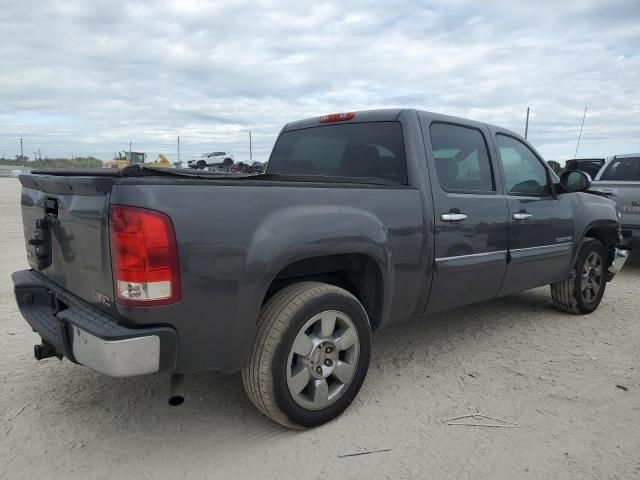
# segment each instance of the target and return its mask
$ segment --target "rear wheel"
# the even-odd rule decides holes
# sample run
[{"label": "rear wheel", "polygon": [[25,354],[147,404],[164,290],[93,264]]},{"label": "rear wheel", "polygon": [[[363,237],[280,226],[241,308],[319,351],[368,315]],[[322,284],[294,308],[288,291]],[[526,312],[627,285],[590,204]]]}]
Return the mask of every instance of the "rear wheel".
[{"label": "rear wheel", "polygon": [[606,286],[607,260],[607,250],[600,240],[590,239],[583,244],[569,279],[551,285],[551,290],[553,301],[556,307],[564,311],[577,314],[586,314],[595,311],[601,302]]},{"label": "rear wheel", "polygon": [[290,428],[305,428],[317,426],[336,418],[347,408],[360,390],[368,369],[371,346],[371,333],[367,314],[358,300],[347,291],[331,285],[315,282],[303,282],[285,288],[272,297],[263,308],[259,322],[258,331],[249,362],[242,372],[243,383],[250,399],[260,411],[275,421]]}]

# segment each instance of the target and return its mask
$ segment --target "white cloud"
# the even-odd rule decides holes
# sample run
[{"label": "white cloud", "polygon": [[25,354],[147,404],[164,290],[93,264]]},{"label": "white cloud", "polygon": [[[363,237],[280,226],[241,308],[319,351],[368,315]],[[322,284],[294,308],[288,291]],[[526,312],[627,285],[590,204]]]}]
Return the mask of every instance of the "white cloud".
[{"label": "white cloud", "polygon": [[483,120],[523,132],[526,107],[531,106],[530,139],[547,159],[572,157],[584,106],[589,105],[579,155],[592,156],[640,150],[640,3],[636,1],[522,2],[460,0],[431,4],[413,1],[308,3],[290,1],[224,2],[174,1],[170,2],[50,1],[23,0],[0,7],[0,60],[0,155],[16,155],[19,136],[24,137],[27,154],[39,148],[45,156],[93,154],[106,160],[133,141],[135,149],[176,157],[176,137],[180,135],[185,157],[221,148],[236,153],[236,158],[248,158],[248,130],[253,132],[255,158],[266,159],[280,127],[288,121],[329,112],[386,107],[414,107]]}]

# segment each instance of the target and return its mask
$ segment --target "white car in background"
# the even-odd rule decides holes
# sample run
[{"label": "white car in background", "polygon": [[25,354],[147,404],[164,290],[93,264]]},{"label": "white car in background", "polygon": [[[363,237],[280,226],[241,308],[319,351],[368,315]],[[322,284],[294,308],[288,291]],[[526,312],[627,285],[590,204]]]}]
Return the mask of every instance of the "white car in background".
[{"label": "white car in background", "polygon": [[204,169],[208,167],[221,166],[225,166],[227,167],[233,164],[234,159],[232,154],[228,152],[219,151],[204,154],[198,159],[188,161],[188,167],[191,168]]}]

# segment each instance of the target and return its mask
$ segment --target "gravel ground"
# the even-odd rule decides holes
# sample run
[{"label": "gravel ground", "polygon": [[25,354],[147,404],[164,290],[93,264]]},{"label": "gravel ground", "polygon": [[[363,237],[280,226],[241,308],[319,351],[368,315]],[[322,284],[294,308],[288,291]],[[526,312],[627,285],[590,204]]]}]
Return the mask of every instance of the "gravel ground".
[{"label": "gravel ground", "polygon": [[[11,288],[9,273],[26,267],[19,208],[19,181],[0,178],[0,353],[0,478],[126,478],[130,479],[229,478],[401,478],[468,479],[565,478],[640,478],[640,261],[634,259],[607,289],[602,305],[596,313],[581,317],[564,314],[553,309],[547,287],[437,315],[429,322],[410,322],[391,327],[376,334],[370,372],[358,399],[339,420],[305,433],[284,430],[260,415],[245,397],[239,375],[195,374],[187,376],[187,401],[181,408],[167,406],[168,375],[123,379],[109,378],[56,358],[35,362],[31,347],[38,339],[17,312]],[[447,426],[442,419],[475,410],[518,423],[520,428]],[[391,450],[348,458],[339,455],[382,449]]]}]

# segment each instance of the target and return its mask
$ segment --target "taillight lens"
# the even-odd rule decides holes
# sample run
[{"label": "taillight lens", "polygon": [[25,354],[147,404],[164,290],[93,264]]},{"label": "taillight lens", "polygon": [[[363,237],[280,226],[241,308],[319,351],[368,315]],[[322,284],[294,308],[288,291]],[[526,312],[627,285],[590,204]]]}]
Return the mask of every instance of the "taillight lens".
[{"label": "taillight lens", "polygon": [[115,293],[117,303],[130,306],[152,306],[173,304],[180,301],[180,283],[178,259],[174,229],[169,217],[162,213],[147,209],[122,205],[110,205],[109,220],[113,273]]}]

